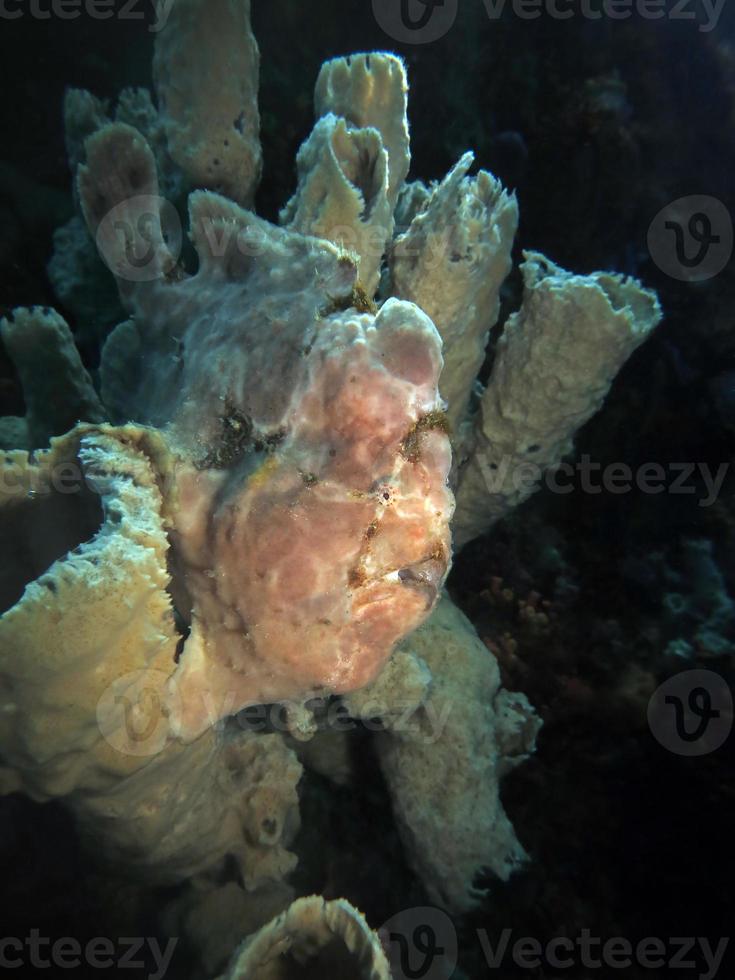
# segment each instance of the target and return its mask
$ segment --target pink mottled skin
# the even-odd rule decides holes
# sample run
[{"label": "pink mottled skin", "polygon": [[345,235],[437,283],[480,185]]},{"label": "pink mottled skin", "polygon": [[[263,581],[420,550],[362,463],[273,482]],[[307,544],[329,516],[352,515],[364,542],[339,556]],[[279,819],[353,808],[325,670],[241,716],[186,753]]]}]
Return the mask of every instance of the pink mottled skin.
[{"label": "pink mottled skin", "polygon": [[[186,740],[247,705],[356,690],[374,677],[399,641],[429,615],[450,562],[449,522],[454,501],[447,485],[451,448],[442,427],[438,380],[442,365],[440,336],[427,316],[413,304],[390,298],[374,313],[361,312],[356,263],[330,243],[274,226],[216,194],[199,190],[189,197],[190,233],[200,265],[192,276],[175,267],[161,227],[153,227],[155,276],[142,278],[130,267],[127,243],[108,233],[106,215],[130,212],[140,193],[158,201],[155,160],[143,137],[129,126],[111,123],[86,142],[87,164],[79,170],[79,192],[90,231],[98,233],[132,319],[110,335],[101,364],[117,418],[157,427],[177,460],[165,506],[170,526],[171,593],[181,618],[191,624],[169,685],[171,728]],[[148,254],[148,238],[134,243],[133,254]],[[137,235],[140,223],[127,222]]]},{"label": "pink mottled skin", "polygon": [[440,427],[418,431],[412,453],[406,453],[405,440],[420,419],[440,407],[436,386],[440,361],[438,344],[418,329],[402,329],[402,338],[383,335],[362,317],[366,341],[331,350],[329,332],[312,353],[307,385],[294,399],[285,423],[290,436],[245,479],[225,490],[226,477],[213,471],[183,470],[178,478],[179,512],[175,542],[186,571],[186,584],[192,603],[192,631],[173,685],[180,708],[176,721],[183,736],[192,736],[219,718],[250,704],[303,698],[315,692],[342,693],[360,688],[374,677],[398,641],[423,620],[434,605],[450,559],[448,523],[453,502],[446,484],[450,463],[449,441]]}]

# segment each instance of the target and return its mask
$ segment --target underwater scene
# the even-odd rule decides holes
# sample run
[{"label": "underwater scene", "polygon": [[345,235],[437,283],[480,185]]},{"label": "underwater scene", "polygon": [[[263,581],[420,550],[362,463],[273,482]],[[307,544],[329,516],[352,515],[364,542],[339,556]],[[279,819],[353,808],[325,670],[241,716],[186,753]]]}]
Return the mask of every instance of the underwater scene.
[{"label": "underwater scene", "polygon": [[622,980],[735,978],[735,260],[735,3],[725,0],[0,0],[0,46],[6,93],[0,112],[0,972],[10,977],[139,977],[146,980]]}]

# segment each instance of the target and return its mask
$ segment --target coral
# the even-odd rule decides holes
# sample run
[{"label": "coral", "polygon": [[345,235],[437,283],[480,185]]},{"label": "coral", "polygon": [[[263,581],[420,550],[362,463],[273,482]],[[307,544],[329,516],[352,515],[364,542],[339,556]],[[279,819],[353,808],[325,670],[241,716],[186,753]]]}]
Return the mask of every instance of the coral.
[{"label": "coral", "polygon": [[169,464],[167,448],[152,428],[80,426],[31,459],[26,452],[8,453],[3,461],[2,540],[5,559],[0,587],[0,672],[3,676],[0,785],[4,793],[22,790],[40,801],[63,796],[89,845],[97,845],[106,862],[151,883],[174,883],[235,859],[248,892],[279,885],[296,861],[286,848],[298,828],[297,786],[302,767],[278,734],[256,737],[238,730],[209,730],[192,745],[184,745],[172,735],[164,689],[174,670],[179,639],[166,586],[168,545],[159,480]]},{"label": "coral", "polygon": [[296,980],[313,976],[328,976],[337,980],[390,980],[391,971],[377,935],[370,930],[362,915],[344,899],[326,902],[321,897],[311,896],[296,901],[281,915],[247,940],[242,949],[237,952],[221,980]]},{"label": "coral", "polygon": [[472,153],[467,153],[417,210],[405,231],[397,237],[391,251],[389,266],[391,293],[413,300],[431,316],[442,337],[446,353],[441,392],[449,406],[449,418],[456,428],[465,418],[473,383],[484,361],[489,331],[498,318],[500,287],[512,267],[510,253],[518,222],[517,203],[490,174],[481,170],[475,178],[466,176],[473,162]]},{"label": "coral", "polygon": [[686,539],[682,542],[676,568],[670,566],[671,557],[656,553],[648,561],[652,575],[659,579],[664,592],[662,600],[662,622],[667,653],[690,658],[698,657],[702,658],[731,657],[735,632],[735,603],[729,592],[723,575],[715,560],[712,541],[705,539]]},{"label": "coral", "polygon": [[291,228],[336,242],[357,254],[359,280],[369,297],[377,290],[383,255],[393,233],[393,216],[399,193],[409,168],[410,156],[407,117],[407,88],[405,74],[400,59],[385,53],[372,53],[331,60],[323,65],[315,88],[315,107],[317,122],[311,135],[300,149],[297,159],[298,190],[280,214],[281,222]]},{"label": "coral", "polygon": [[299,181],[297,192],[281,213],[281,223],[294,230],[338,242],[343,247],[357,253],[359,282],[371,297],[377,287],[383,251],[391,233],[393,206],[388,196],[388,158],[378,131],[371,129],[350,129],[344,119],[328,114],[319,120],[309,138],[300,149],[297,158]]},{"label": "coral", "polygon": [[[154,71],[158,110],[143,90],[126,90],[114,113],[88,93],[71,92],[66,102],[67,142],[78,206],[99,253],[115,280],[125,315],[103,344],[96,395],[62,319],[52,312],[19,311],[2,333],[21,374],[29,408],[26,445],[6,454],[2,465],[0,619],[2,790],[68,802],[87,841],[141,884],[190,884],[169,913],[179,923],[195,923],[199,956],[209,972],[231,951],[238,908],[249,933],[289,902],[301,762],[345,785],[351,776],[345,739],[321,730],[316,702],[340,696],[354,718],[381,719],[374,741],[409,860],[433,899],[461,912],[484,894],[475,877],[483,869],[504,881],[526,856],[499,799],[499,780],[532,751],[539,723],[524,696],[503,691],[496,660],[442,590],[451,560],[450,522],[457,488],[456,540],[462,545],[530,494],[514,487],[514,472],[531,455],[542,473],[569,451],[575,430],[599,407],[618,368],[660,318],[655,298],[635,281],[611,275],[571,276],[537,254],[527,256],[524,304],[506,325],[486,391],[477,384],[517,225],[517,203],[487,171],[469,178],[469,153],[435,186],[404,185],[409,163],[405,68],[392,54],[363,54],[327,62],[316,83],[316,126],[298,153],[298,186],[277,227],[249,211],[259,174],[257,47],[249,29],[249,0],[179,0],[157,38]],[[246,944],[227,976],[295,976],[311,958],[349,976],[389,976],[377,938],[347,902],[300,900]],[[58,288],[80,305],[95,267],[77,246],[54,260]],[[285,702],[286,731],[253,732],[238,723],[242,708]],[[174,197],[185,186],[196,270],[181,253]],[[503,463],[503,477],[489,489],[486,471]],[[60,235],[56,245],[77,240],[78,224]],[[6,441],[22,425],[6,422]]]},{"label": "coral", "polygon": [[[90,236],[81,215],[77,214],[54,232],[52,256],[47,265],[47,273],[57,299],[74,317],[74,335],[78,343],[102,342],[124,315],[115,283],[104,271],[105,265],[96,243]],[[169,200],[179,200],[186,189],[187,180],[170,158],[164,125],[147,89],[126,88],[121,92],[114,109],[85,90],[68,88],[64,100],[64,125],[68,163],[73,175],[85,158],[85,141],[99,129],[113,121],[129,125],[144,135],[155,157],[161,192]],[[77,186],[74,182],[74,195],[78,199]]]},{"label": "coral", "polygon": [[[455,519],[455,541],[460,545],[481,533],[534,492],[543,473],[554,469],[571,450],[573,434],[599,409],[619,368],[659,322],[662,313],[655,294],[641,289],[635,280],[600,272],[586,277],[571,275],[537,253],[525,253],[523,303],[519,312],[511,316],[501,338],[489,383],[483,395],[475,429],[475,445],[472,458],[460,474]],[[530,466],[531,479],[524,468]]]},{"label": "coral", "polygon": [[317,118],[331,113],[343,119],[353,128],[372,128],[378,131],[387,153],[389,174],[387,196],[391,206],[395,207],[400,189],[408,173],[410,161],[409,133],[406,113],[407,93],[406,75],[401,60],[393,55],[381,52],[367,54],[356,54],[346,58],[331,59],[322,66],[315,87],[315,110]]},{"label": "coral", "polygon": [[204,185],[221,191],[233,200],[251,205],[262,167],[257,99],[259,56],[257,45],[250,28],[250,0],[211,0],[206,5],[197,0],[178,0],[169,13],[168,29],[160,33],[157,39],[153,68],[161,118],[170,155],[192,186]]},{"label": "coral", "polygon": [[473,880],[481,868],[505,881],[526,856],[499,801],[499,777],[526,758],[533,749],[540,722],[523,694],[511,694],[501,688],[499,668],[467,619],[448,598],[443,598],[431,618],[414,632],[395,656],[394,675],[388,668],[376,683],[346,698],[351,712],[358,716],[378,715],[384,719],[387,731],[376,737],[377,749],[409,858],[436,903],[462,912],[471,907],[481,894]]},{"label": "coral", "polygon": [[69,327],[60,315],[54,311],[37,307],[29,309],[16,309],[10,319],[0,320],[0,336],[14,364],[22,382],[27,411],[25,422],[27,433],[24,441],[30,447],[44,447],[53,435],[60,435],[75,425],[77,421],[102,422],[107,416],[87,372],[83,366]]},{"label": "coral", "polygon": [[[4,457],[2,504],[8,555],[17,559],[5,566],[0,643],[4,687],[3,758],[22,779],[23,789],[40,799],[65,794],[76,788],[96,789],[128,774],[141,760],[113,749],[98,726],[95,705],[112,680],[147,670],[152,689],[168,675],[178,639],[167,593],[165,564],[167,548],[156,475],[148,459],[156,452],[155,433],[140,429],[94,430],[81,427],[52,442],[51,448],[32,457],[21,451]],[[45,679],[45,695],[39,700],[32,677]]]}]

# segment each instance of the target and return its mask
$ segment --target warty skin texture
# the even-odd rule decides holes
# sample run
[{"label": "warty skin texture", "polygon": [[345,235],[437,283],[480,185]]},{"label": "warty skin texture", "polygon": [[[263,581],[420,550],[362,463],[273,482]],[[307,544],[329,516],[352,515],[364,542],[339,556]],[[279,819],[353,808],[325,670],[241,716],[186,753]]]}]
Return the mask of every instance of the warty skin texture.
[{"label": "warty skin texture", "polygon": [[150,281],[131,282],[126,266],[131,248],[143,254],[149,241],[121,241],[108,234],[105,216],[119,207],[136,216],[141,210],[130,193],[141,180],[148,199],[158,199],[153,153],[131,127],[113,123],[87,140],[87,165],[80,170],[80,195],[90,230],[105,241],[105,252],[133,321],[112,334],[103,354],[103,382],[119,372],[127,379],[115,407],[122,416],[161,429],[176,458],[169,487],[173,582],[178,611],[191,627],[170,685],[173,733],[188,739],[250,704],[303,699],[316,692],[342,693],[362,687],[376,675],[398,641],[423,621],[434,606],[449,565],[452,497],[446,484],[452,459],[437,385],[442,366],[441,340],[429,318],[413,304],[391,298],[376,313],[355,308],[356,263],[332,244],[270,225],[218,195],[199,191],[190,199],[190,227],[200,266],[192,277],[175,272],[154,215],[155,262],[167,273]]},{"label": "warty skin texture", "polygon": [[[447,437],[442,431],[420,425],[438,405],[434,362],[439,346],[423,348],[423,334],[418,331],[410,344],[434,356],[403,361],[381,342],[387,331],[380,318],[402,317],[402,309],[389,307],[373,324],[367,314],[326,327],[310,353],[304,389],[295,392],[279,430],[285,433],[277,447],[265,453],[254,451],[225,470],[199,469],[183,462],[177,477],[178,515],[173,540],[192,605],[192,634],[186,642],[180,668],[172,683],[186,709],[181,731],[192,731],[248,704],[302,698],[312,691],[344,692],[361,687],[375,676],[395,643],[426,616],[435,603],[449,560],[448,520],[452,504],[446,485],[451,460]],[[406,439],[415,428],[416,450],[407,455]]]}]

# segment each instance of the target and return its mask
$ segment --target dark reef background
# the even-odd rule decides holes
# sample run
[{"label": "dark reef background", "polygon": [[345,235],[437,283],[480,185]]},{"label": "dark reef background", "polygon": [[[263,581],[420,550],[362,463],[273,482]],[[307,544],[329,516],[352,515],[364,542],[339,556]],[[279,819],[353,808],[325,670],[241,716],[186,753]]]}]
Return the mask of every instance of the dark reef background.
[{"label": "dark reef background", "polygon": [[[729,936],[735,922],[734,848],[735,802],[735,736],[712,754],[687,759],[664,749],[648,731],[648,697],[667,676],[697,666],[718,672],[735,691],[735,476],[729,472],[716,503],[702,507],[703,486],[691,494],[539,494],[457,558],[448,587],[501,662],[506,685],[525,692],[544,720],[537,755],[504,783],[505,807],[533,861],[506,886],[490,882],[492,896],[464,921],[457,921],[465,980],[489,976],[474,930],[536,937],[577,936],[584,927],[603,937]],[[295,185],[294,154],[312,125],[312,88],[323,59],[356,51],[389,48],[405,57],[411,89],[412,178],[439,179],[466,149],[517,192],[522,217],[516,247],[538,249],[575,273],[604,268],[636,275],[659,292],[666,320],[620,374],[603,409],[579,434],[575,450],[602,464],[732,463],[735,440],[735,264],[703,283],[677,282],[658,268],[647,250],[647,228],[662,206],[686,194],[711,194],[735,216],[735,4],[728,0],[715,31],[703,32],[697,20],[519,19],[511,10],[491,21],[481,0],[461,0],[457,21],[445,37],[427,45],[396,45],[377,25],[370,2],[253,0],[254,29],[261,49],[261,107],[265,168],[257,210],[272,219]],[[0,62],[5,70],[0,115],[0,316],[18,304],[58,304],[45,273],[54,229],[71,215],[70,180],[61,130],[64,86],[81,86],[110,99],[125,85],[150,85],[150,2],[135,6],[147,19],[0,20]],[[12,797],[0,800],[0,869],[4,935],[119,935],[118,924],[149,929],[161,896],[152,895],[137,924],[125,920],[126,897],[79,848],[64,810]],[[329,896],[349,894],[376,927],[397,909],[426,903],[419,884],[405,865],[367,738],[358,740],[359,789],[330,789],[332,838],[320,854],[304,858],[298,881]],[[23,414],[22,394],[8,359],[0,347],[0,414]],[[326,807],[325,792],[316,776],[303,783],[303,827]],[[506,965],[502,977],[603,977],[606,970],[523,970]],[[700,975],[700,969],[614,970],[612,976]],[[502,319],[519,304],[518,272],[507,283]],[[85,334],[79,341],[90,369],[97,365],[98,343]],[[169,976],[184,976],[188,965],[182,944]],[[735,976],[732,954],[719,976]]]}]

